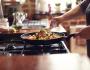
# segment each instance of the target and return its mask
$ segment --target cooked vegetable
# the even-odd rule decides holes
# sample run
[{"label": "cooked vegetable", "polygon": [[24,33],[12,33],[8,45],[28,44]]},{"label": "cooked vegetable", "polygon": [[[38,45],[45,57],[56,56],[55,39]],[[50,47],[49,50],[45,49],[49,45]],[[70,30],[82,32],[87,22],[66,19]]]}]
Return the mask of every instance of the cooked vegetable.
[{"label": "cooked vegetable", "polygon": [[57,34],[56,34],[44,29],[45,30],[40,30],[40,32],[36,33],[34,35],[30,35],[23,38],[25,39],[34,40],[46,40],[58,38],[62,37],[62,34],[61,36]]}]

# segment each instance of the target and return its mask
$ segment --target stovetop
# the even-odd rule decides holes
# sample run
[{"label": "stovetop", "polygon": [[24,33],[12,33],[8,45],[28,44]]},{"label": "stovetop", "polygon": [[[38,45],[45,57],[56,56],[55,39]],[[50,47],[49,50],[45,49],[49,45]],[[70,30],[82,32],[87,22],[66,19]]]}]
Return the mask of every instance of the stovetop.
[{"label": "stovetop", "polygon": [[25,42],[21,39],[20,35],[21,37],[21,34],[0,34],[0,55],[6,55],[10,54],[15,55],[33,55],[48,54],[55,54],[68,53],[69,51],[64,41],[60,41],[59,43],[47,45],[31,45],[27,43],[28,44],[24,43]]},{"label": "stovetop", "polygon": [[24,55],[22,54],[27,55],[34,55],[47,54],[55,54],[68,53],[69,51],[64,41],[62,41],[60,42],[55,44],[45,45],[34,45],[24,44],[10,43],[5,43],[2,45],[0,45],[0,54],[2,55],[6,55],[10,54],[15,55]]}]

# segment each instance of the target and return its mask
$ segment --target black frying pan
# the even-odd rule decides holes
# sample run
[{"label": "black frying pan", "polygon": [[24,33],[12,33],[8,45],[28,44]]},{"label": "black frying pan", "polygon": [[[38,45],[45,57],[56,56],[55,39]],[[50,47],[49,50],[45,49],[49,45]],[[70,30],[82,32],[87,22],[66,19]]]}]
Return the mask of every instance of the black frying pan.
[{"label": "black frying pan", "polygon": [[43,40],[35,40],[25,39],[26,36],[27,38],[27,36],[35,34],[36,33],[28,33],[26,34],[22,34],[21,37],[23,40],[24,41],[26,42],[24,43],[28,43],[32,45],[46,45],[58,43],[61,41],[65,40],[69,40],[71,37],[75,36],[75,34],[71,34],[67,36],[65,36],[64,37],[63,33],[55,33],[61,36],[62,35],[63,35],[63,37],[53,39]]}]

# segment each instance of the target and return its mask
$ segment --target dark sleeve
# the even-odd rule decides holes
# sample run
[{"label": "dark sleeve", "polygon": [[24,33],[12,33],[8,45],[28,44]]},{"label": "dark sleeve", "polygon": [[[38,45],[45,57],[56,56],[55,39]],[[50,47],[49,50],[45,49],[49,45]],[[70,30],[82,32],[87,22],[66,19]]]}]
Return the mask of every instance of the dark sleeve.
[{"label": "dark sleeve", "polygon": [[80,7],[83,13],[85,13],[87,7],[90,2],[87,0],[83,1],[80,5]]}]

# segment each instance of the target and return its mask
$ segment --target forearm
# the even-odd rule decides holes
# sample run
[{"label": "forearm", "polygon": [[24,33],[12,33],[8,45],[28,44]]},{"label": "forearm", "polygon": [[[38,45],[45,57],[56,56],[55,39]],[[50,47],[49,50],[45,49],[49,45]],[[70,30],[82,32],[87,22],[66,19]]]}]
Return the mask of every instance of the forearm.
[{"label": "forearm", "polygon": [[61,16],[53,17],[51,21],[52,24],[50,25],[52,26],[53,23],[56,23],[57,26],[62,23],[69,20],[82,16],[85,16],[83,11],[82,10],[81,6],[83,2],[82,3],[78,5],[74,8],[70,10],[62,15]]},{"label": "forearm", "polygon": [[65,19],[63,20],[67,20],[75,18],[84,14],[82,12],[79,5],[77,5],[77,6],[64,14],[61,16]]},{"label": "forearm", "polygon": [[65,21],[73,19],[78,17],[84,15],[81,10],[79,5],[77,5],[77,6],[64,14],[58,17],[58,18],[62,19],[62,22]]}]

